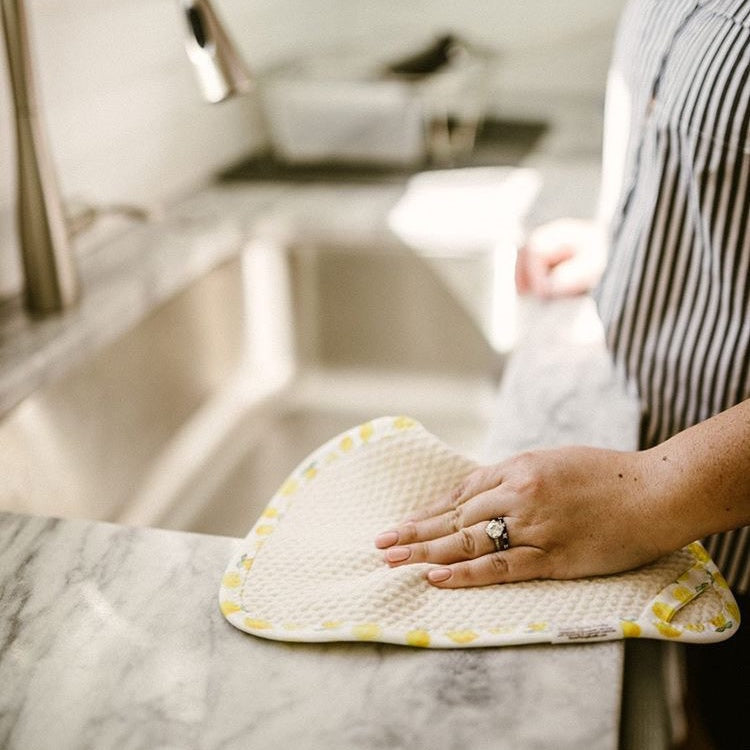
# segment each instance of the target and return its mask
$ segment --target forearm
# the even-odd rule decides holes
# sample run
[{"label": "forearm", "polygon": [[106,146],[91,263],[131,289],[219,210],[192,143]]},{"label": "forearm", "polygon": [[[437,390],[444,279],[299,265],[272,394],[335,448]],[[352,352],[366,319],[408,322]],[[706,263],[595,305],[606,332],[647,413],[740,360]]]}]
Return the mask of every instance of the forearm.
[{"label": "forearm", "polygon": [[649,485],[650,507],[644,509],[653,523],[654,533],[661,535],[661,543],[673,548],[710,534],[750,524],[750,398],[738,405],[676,435],[658,446],[643,452],[645,478]]}]

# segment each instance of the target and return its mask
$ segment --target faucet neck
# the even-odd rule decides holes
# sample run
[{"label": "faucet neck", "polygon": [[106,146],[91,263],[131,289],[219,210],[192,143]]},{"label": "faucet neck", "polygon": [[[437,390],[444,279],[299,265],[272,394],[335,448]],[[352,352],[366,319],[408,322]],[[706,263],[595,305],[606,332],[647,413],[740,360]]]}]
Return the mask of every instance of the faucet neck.
[{"label": "faucet neck", "polygon": [[67,227],[60,193],[45,130],[38,105],[24,0],[0,0],[15,114],[18,175],[17,190],[18,228],[25,284],[24,289],[26,307],[32,312],[42,314],[62,311],[76,304],[80,295],[79,277]]}]

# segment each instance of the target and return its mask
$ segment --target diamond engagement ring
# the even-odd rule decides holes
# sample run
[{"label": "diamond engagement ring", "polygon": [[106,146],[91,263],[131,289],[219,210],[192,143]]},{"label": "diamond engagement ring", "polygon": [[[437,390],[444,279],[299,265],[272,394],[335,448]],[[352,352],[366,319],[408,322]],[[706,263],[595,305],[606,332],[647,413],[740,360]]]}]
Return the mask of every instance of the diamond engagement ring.
[{"label": "diamond engagement ring", "polygon": [[504,517],[497,517],[489,521],[485,529],[486,534],[493,540],[497,551],[504,551],[510,548],[510,542],[506,523]]}]

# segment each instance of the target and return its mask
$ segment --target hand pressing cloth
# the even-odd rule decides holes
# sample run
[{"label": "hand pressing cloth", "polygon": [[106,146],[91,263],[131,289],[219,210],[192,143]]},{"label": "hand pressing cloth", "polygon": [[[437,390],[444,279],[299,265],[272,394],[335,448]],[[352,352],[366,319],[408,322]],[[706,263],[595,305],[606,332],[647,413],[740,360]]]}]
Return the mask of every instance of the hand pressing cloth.
[{"label": "hand pressing cloth", "polygon": [[244,540],[223,575],[219,596],[221,611],[232,625],[255,636],[288,641],[376,641],[420,647],[446,648],[591,641],[636,637],[707,643],[729,638],[739,626],[739,610],[725,580],[703,547],[697,542],[638,569],[621,574],[572,580],[540,580],[461,589],[438,589],[425,580],[428,562],[389,568],[374,545],[375,534],[407,518],[412,511],[444,495],[476,467],[476,463],[457,453],[409,417],[382,417],[340,434],[315,451],[286,480]]}]

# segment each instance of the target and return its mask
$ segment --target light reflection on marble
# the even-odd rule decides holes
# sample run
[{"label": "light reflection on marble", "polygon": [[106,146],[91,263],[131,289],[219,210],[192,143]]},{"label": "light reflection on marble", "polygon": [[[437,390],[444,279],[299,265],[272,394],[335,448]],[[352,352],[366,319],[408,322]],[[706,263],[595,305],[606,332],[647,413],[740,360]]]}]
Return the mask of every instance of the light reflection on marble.
[{"label": "light reflection on marble", "polygon": [[383,748],[612,748],[616,746],[618,695],[622,653],[619,643],[443,651],[426,651],[376,644],[289,644],[253,638],[232,628],[218,612],[216,597],[219,578],[237,540],[159,530],[134,529],[107,524],[0,514],[0,746],[8,750],[139,748]]}]

